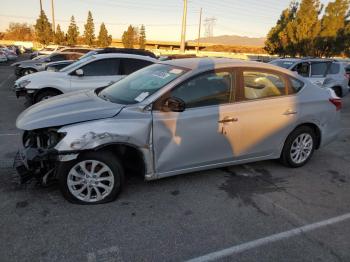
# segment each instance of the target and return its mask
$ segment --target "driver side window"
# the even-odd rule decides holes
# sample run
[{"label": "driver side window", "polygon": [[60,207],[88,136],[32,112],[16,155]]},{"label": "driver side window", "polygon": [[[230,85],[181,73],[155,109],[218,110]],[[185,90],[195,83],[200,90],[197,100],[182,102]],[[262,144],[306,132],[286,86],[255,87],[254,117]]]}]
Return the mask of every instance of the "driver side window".
[{"label": "driver side window", "polygon": [[191,108],[207,106],[224,104],[230,102],[231,98],[231,87],[233,82],[234,84],[232,73],[225,71],[218,72],[213,72],[202,74],[191,79],[182,84],[171,91],[170,96],[178,98],[184,101],[187,108]]}]

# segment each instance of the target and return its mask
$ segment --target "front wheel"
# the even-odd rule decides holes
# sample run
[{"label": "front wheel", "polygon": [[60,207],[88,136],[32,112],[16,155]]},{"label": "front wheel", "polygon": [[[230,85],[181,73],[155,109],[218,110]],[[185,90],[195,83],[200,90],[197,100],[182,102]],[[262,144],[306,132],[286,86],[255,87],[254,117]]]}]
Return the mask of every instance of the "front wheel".
[{"label": "front wheel", "polygon": [[303,126],[295,130],[290,134],[285,143],[280,159],[282,163],[290,167],[300,167],[306,164],[311,158],[314,152],[316,144],[316,137],[315,133],[313,129],[307,126]]},{"label": "front wheel", "polygon": [[122,166],[120,162],[112,153],[105,151],[101,152],[89,152],[82,155],[76,160],[62,164],[59,170],[59,181],[60,189],[64,197],[70,202],[80,204],[97,204],[106,203],[115,200],[120,192],[124,181],[124,174]]},{"label": "front wheel", "polygon": [[22,76],[23,76],[35,73],[38,72],[36,70],[29,68],[28,69],[24,69],[22,72]]}]

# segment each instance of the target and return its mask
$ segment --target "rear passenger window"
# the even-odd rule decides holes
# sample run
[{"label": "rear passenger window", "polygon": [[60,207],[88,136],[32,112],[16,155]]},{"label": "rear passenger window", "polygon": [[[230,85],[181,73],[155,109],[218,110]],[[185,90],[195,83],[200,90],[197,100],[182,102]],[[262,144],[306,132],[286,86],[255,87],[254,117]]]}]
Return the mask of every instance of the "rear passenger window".
[{"label": "rear passenger window", "polygon": [[121,59],[121,75],[128,75],[143,68],[152,64],[154,63],[148,61],[137,59]]},{"label": "rear passenger window", "polygon": [[320,62],[315,62],[317,63],[312,63],[311,68],[311,76],[322,76],[326,75],[326,74],[328,67],[328,63]]},{"label": "rear passenger window", "polygon": [[334,63],[332,63],[329,70],[329,74],[338,74],[340,70],[340,64]]},{"label": "rear passenger window", "polygon": [[269,97],[281,96],[286,94],[286,85],[284,79],[278,75],[270,73],[257,72],[253,71],[246,71],[243,73],[244,85],[244,98],[247,100],[251,100],[264,98]]}]

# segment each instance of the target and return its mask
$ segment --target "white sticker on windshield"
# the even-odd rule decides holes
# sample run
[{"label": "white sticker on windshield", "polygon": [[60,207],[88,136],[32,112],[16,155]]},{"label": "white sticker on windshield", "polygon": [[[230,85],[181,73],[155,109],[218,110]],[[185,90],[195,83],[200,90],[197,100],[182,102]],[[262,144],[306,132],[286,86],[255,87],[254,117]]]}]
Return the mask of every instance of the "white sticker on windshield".
[{"label": "white sticker on windshield", "polygon": [[143,92],[138,96],[134,99],[134,100],[138,102],[142,102],[149,94],[149,92]]},{"label": "white sticker on windshield", "polygon": [[173,69],[170,71],[169,72],[169,73],[178,75],[179,74],[180,74],[184,71],[180,69],[175,69],[177,68]]},{"label": "white sticker on windshield", "polygon": [[166,72],[162,71],[157,72],[153,73],[153,76],[163,79],[165,79],[170,76],[170,74]]}]

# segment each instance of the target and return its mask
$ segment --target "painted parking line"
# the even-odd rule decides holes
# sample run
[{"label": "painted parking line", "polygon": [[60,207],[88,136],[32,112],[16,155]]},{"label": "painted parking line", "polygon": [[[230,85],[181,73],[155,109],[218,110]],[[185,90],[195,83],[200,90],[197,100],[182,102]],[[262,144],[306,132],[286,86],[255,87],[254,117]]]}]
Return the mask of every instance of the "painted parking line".
[{"label": "painted parking line", "polygon": [[98,250],[95,252],[88,253],[87,257],[87,261],[90,262],[123,262],[123,261],[120,250],[118,246],[114,246],[107,248]]},{"label": "painted parking line", "polygon": [[18,136],[21,134],[19,133],[15,133],[11,134],[0,134],[0,136]]},{"label": "painted parking line", "polygon": [[296,236],[301,235],[314,230],[332,225],[349,220],[350,220],[350,213],[348,213],[343,215],[335,217],[322,221],[310,224],[287,231],[265,237],[255,240],[234,246],[218,251],[201,256],[187,261],[188,262],[196,262],[213,261],[244,252],[265,245],[282,240],[290,238]]}]

